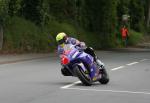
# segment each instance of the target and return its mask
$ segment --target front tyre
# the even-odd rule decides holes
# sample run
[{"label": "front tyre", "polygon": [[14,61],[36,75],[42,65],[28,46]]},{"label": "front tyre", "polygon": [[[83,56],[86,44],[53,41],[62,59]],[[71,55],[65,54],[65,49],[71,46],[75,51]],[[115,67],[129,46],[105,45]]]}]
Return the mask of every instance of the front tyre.
[{"label": "front tyre", "polygon": [[76,75],[83,84],[87,86],[91,86],[92,85],[92,81],[89,75],[90,74],[87,74],[81,69],[77,66],[74,68],[74,71]]},{"label": "front tyre", "polygon": [[107,84],[109,81],[109,77],[107,72],[105,68],[104,68],[99,71],[101,71],[101,75],[102,75],[100,80],[98,81],[102,84]]}]

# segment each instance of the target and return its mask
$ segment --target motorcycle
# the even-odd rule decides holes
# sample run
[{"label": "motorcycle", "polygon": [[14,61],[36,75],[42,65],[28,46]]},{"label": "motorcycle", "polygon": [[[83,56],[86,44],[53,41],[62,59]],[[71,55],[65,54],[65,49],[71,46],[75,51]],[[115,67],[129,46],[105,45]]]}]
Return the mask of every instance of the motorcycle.
[{"label": "motorcycle", "polygon": [[[94,58],[89,54],[85,53],[84,51],[79,49],[79,47],[71,44],[65,44],[64,47],[64,52],[61,56],[60,59],[61,57],[61,63],[62,67],[66,68],[65,69],[61,69],[62,74],[65,76],[71,76],[78,77],[81,82],[85,85],[89,86],[93,85],[91,84],[98,81],[102,84],[107,84],[109,81],[109,77],[104,65],[100,65],[102,64],[100,60],[98,58],[96,62],[94,62]],[[96,69],[92,68],[95,67]]]}]

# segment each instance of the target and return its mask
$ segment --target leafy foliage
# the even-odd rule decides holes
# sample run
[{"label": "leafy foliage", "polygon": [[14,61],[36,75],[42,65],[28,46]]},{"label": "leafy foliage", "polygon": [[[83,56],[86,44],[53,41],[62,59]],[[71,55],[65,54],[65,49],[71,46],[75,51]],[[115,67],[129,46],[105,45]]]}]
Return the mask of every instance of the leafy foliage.
[{"label": "leafy foliage", "polygon": [[6,19],[8,16],[8,0],[0,0],[0,25],[3,25],[6,20]]},{"label": "leafy foliage", "polygon": [[[123,24],[122,19],[122,15],[126,14],[130,15],[130,20],[127,22],[129,26],[127,27],[135,31],[142,32],[145,30],[145,26],[148,16],[147,12],[149,7],[148,2],[150,0],[0,0],[0,21],[1,25],[4,25],[4,36],[5,48],[9,47],[15,49],[26,50],[28,44],[32,51],[37,51],[43,49],[48,49],[48,45],[47,41],[49,41],[54,50],[55,44],[55,37],[58,32],[65,32],[71,35],[87,42],[91,46],[95,46],[95,48],[106,48],[115,46],[120,45],[120,28]],[[133,35],[138,33],[132,32]],[[25,37],[26,39],[22,38]],[[134,39],[130,40],[133,41]]]},{"label": "leafy foliage", "polygon": [[143,28],[144,24],[144,7],[143,9],[144,6],[142,1],[140,0],[131,0],[129,6],[130,11],[129,11],[131,18],[131,28],[135,30],[136,31],[140,32],[143,31],[144,27]]}]

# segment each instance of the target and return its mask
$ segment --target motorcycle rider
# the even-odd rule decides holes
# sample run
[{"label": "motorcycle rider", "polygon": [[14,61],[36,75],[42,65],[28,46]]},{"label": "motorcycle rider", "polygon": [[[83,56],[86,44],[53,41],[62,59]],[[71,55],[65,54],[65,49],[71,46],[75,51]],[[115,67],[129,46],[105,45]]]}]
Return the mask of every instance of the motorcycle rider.
[{"label": "motorcycle rider", "polygon": [[[84,42],[80,42],[80,41],[74,38],[70,37],[68,37],[66,33],[62,32],[60,33],[58,33],[56,37],[56,42],[57,40],[58,46],[57,51],[59,55],[63,54],[64,50],[63,48],[65,44],[69,44],[76,45],[81,49],[79,50],[82,50],[86,53],[91,55],[94,59],[95,62],[99,62],[99,63],[102,67],[104,64],[99,60],[97,58],[96,54],[95,54],[93,49],[90,47],[86,47],[85,43]],[[70,76],[70,74],[68,70],[64,67],[62,67],[61,70],[62,74],[66,76]]]}]

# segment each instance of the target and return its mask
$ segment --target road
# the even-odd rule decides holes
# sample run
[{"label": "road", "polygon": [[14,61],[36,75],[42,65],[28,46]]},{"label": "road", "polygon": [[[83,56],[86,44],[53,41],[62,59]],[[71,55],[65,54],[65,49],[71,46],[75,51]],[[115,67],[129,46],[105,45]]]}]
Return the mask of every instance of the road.
[{"label": "road", "polygon": [[5,64],[0,64],[0,103],[117,103],[150,103],[150,52],[130,52],[108,51],[101,51],[97,53],[98,55],[105,64],[107,69],[110,76],[110,81],[107,85],[103,85],[96,83],[91,86],[84,86],[80,83],[78,79],[73,77],[63,77],[60,73],[60,68],[59,61],[57,57],[48,57],[32,60],[17,62]]}]

